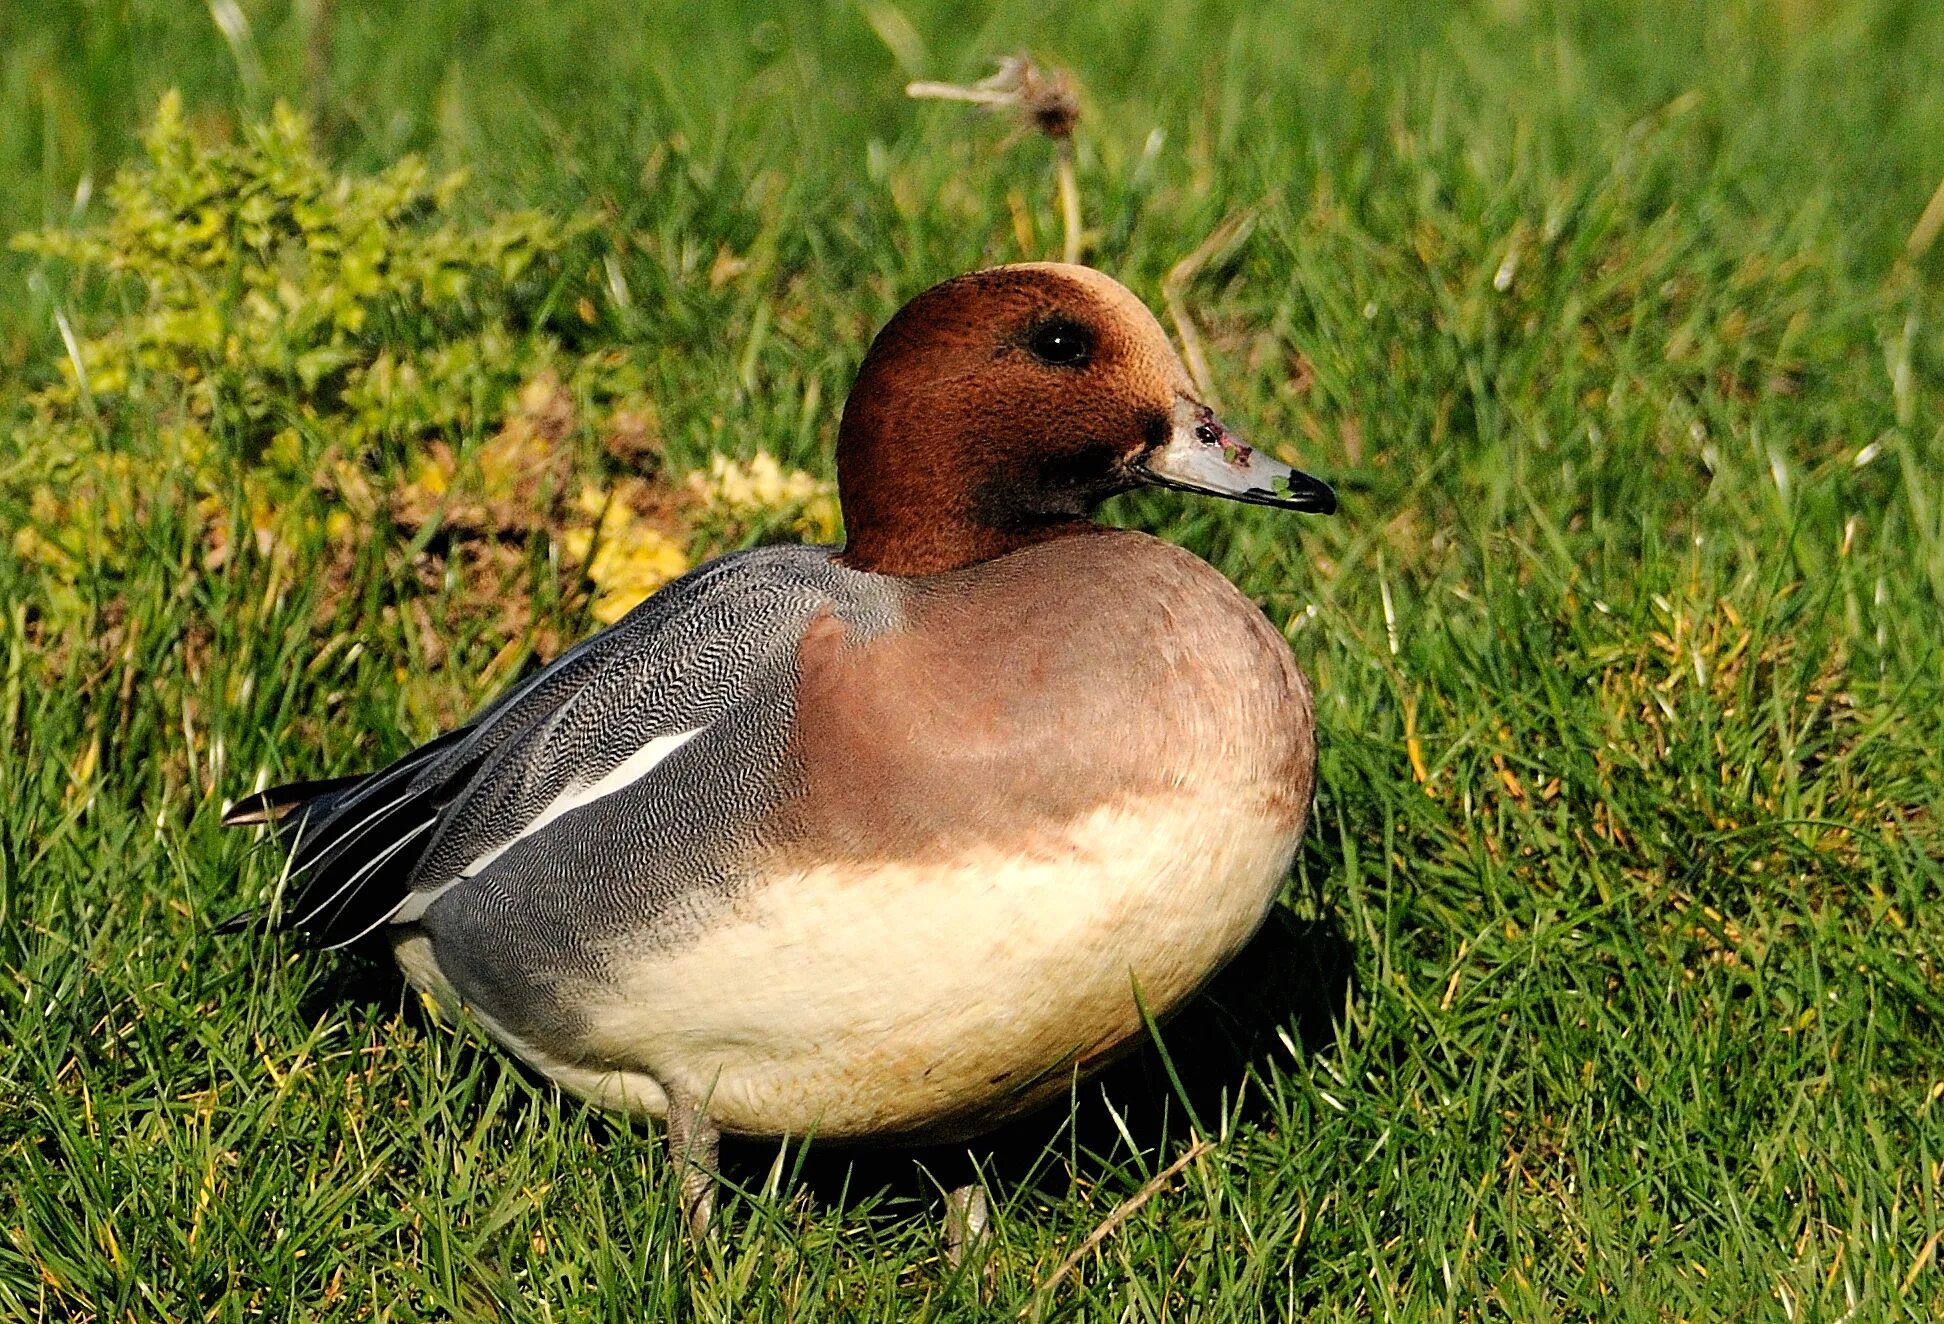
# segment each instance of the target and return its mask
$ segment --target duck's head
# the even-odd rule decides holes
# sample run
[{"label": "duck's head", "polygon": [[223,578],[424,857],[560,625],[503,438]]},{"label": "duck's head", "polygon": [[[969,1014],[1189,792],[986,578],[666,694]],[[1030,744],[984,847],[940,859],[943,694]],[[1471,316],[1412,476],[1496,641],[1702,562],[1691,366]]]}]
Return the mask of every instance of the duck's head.
[{"label": "duck's head", "polygon": [[928,575],[971,565],[1055,537],[1087,529],[1092,511],[1107,498],[1143,485],[1164,486],[1301,511],[1333,513],[1337,501],[1330,486],[1244,445],[1202,402],[1161,326],[1141,300],[1113,279],[1082,266],[1046,263],[1000,267],[960,276],[928,289],[903,307],[875,338],[845,406],[836,458],[848,540],[840,559],[852,568],[896,575]]}]

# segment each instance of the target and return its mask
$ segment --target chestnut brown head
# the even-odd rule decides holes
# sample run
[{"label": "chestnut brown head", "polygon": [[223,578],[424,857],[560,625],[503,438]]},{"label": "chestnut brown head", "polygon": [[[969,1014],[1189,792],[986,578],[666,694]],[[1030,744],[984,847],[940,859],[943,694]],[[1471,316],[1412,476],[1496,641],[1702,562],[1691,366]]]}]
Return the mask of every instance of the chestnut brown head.
[{"label": "chestnut brown head", "polygon": [[1143,484],[1166,485],[1299,510],[1334,511],[1336,499],[1327,486],[1255,452],[1230,434],[1199,399],[1169,340],[1146,306],[1117,281],[1088,268],[1057,263],[993,268],[954,278],[920,294],[896,314],[874,340],[845,407],[837,450],[839,485],[849,537],[841,559],[854,568],[901,575],[931,574],[970,565],[1052,537],[1089,530],[1091,513],[1104,499]]}]

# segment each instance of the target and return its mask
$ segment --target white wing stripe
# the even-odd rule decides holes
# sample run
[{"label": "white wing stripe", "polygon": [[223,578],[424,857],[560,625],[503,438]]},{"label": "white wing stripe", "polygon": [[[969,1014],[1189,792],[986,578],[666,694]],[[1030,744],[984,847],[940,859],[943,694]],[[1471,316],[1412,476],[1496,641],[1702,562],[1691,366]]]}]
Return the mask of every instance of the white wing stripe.
[{"label": "white wing stripe", "polygon": [[[653,738],[624,761],[591,785],[569,785],[533,820],[521,831],[516,841],[538,831],[565,814],[617,792],[638,781],[704,729],[696,728],[687,731]],[[467,870],[471,873],[481,866],[476,864]]]},{"label": "white wing stripe", "polygon": [[391,923],[415,923],[441,894],[464,879],[476,876],[515,844],[539,831],[563,815],[601,799],[639,781],[701,731],[700,727],[683,732],[655,737],[595,782],[588,784],[570,784],[513,837],[470,863],[456,876],[430,888],[413,891],[390,916]]}]

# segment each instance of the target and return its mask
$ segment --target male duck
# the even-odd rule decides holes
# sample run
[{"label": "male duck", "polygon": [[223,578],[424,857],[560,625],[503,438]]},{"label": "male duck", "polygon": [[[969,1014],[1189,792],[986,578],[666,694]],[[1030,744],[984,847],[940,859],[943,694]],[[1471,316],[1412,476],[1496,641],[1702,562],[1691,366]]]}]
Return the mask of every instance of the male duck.
[{"label": "male duck", "polygon": [[1258,928],[1289,869],[1310,805],[1315,761],[1310,689],[1284,639],[1240,592],[1196,556],[1144,534],[1096,526],[1089,515],[1104,498],[1150,483],[1302,511],[1333,512],[1332,489],[1241,444],[1202,403],[1156,319],[1124,286],[1083,266],[1032,264],[972,272],[925,291],[896,315],[874,341],[843,413],[837,455],[846,547],[769,546],[709,562],[489,704],[467,723],[369,776],[280,788],[244,800],[227,822],[288,821],[289,887],[266,918],[331,948],[383,931],[411,983],[469,1014],[501,1045],[570,1092],[602,1105],[667,1117],[693,1224],[707,1226],[715,1135],[941,1140],[973,1135],[1061,1093],[1142,1035],[1142,1009],[1163,1016],[1193,994]]}]

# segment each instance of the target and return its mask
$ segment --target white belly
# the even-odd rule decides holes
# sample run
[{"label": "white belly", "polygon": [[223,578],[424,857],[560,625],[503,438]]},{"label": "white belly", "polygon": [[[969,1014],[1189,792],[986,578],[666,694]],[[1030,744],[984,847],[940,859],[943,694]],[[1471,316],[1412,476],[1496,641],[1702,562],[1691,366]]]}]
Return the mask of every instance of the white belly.
[{"label": "white belly", "polygon": [[[1135,991],[1153,1016],[1161,1017],[1192,993],[1249,939],[1277,894],[1298,841],[1294,823],[1244,800],[1178,795],[1099,810],[1057,833],[936,863],[816,868],[763,882],[686,946],[618,962],[613,982],[591,994],[583,1043],[542,1049],[487,1029],[560,1085],[599,1104],[653,1114],[665,1111],[664,1083],[701,1098],[724,1131],[759,1136],[812,1133],[832,1137],[981,1129],[1067,1089],[1074,1075],[1144,1031]],[[399,947],[400,962],[420,987],[440,989],[435,957],[422,938]]]}]

